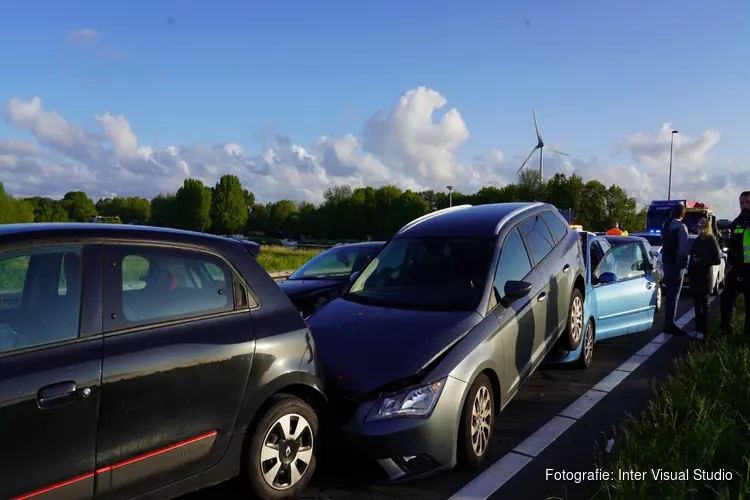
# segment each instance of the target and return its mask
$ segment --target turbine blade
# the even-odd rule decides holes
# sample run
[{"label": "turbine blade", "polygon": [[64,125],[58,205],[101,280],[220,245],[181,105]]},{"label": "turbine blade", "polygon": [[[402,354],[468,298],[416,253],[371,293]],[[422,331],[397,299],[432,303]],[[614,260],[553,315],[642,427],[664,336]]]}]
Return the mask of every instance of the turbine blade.
[{"label": "turbine blade", "polygon": [[533,155],[534,153],[538,148],[536,147],[534,147],[530,153],[524,161],[521,166],[518,170],[517,173],[520,173],[521,171],[529,160]]},{"label": "turbine blade", "polygon": [[538,125],[537,118],[535,113],[535,109],[532,109],[532,110],[534,121],[535,128],[538,140],[538,143],[541,143],[542,141]]},{"label": "turbine blade", "polygon": [[553,152],[564,156],[568,156],[570,155],[566,153],[547,146],[544,146],[543,149],[547,151]]}]

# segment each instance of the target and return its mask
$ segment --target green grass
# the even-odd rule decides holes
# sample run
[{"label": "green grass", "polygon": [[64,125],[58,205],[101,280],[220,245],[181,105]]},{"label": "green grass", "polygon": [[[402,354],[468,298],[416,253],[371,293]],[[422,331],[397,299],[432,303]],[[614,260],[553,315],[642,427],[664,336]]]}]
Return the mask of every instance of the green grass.
[{"label": "green grass", "polygon": [[266,271],[271,272],[286,270],[295,270],[316,255],[322,251],[322,249],[306,248],[295,249],[278,246],[262,246],[258,259],[259,263],[263,266]]},{"label": "green grass", "polygon": [[[715,324],[708,339],[692,347],[685,356],[676,361],[675,371],[656,389],[654,397],[641,417],[628,422],[618,431],[612,455],[598,461],[604,470],[633,470],[649,472],[644,481],[604,481],[596,497],[617,500],[656,499],[663,500],[713,499],[726,500],[750,499],[750,340],[742,333],[744,307],[741,298],[737,304],[737,331],[726,338],[719,338]],[[706,471],[730,471],[734,477],[728,481],[699,481],[692,476],[694,468]],[[658,481],[651,478],[650,469],[670,471],[691,471],[687,481]]]}]

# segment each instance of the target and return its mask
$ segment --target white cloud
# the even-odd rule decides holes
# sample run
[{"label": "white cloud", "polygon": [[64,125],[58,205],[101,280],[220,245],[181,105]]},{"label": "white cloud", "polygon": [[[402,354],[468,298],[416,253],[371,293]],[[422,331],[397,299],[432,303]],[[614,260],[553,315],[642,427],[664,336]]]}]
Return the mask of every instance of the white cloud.
[{"label": "white cloud", "polygon": [[[235,174],[262,202],[285,198],[321,202],[323,190],[333,185],[372,186],[394,183],[403,188],[444,190],[449,184],[464,192],[473,192],[487,185],[501,186],[516,180],[518,167],[529,151],[508,155],[496,149],[462,163],[457,153],[471,135],[459,111],[452,108],[446,110],[447,99],[436,91],[421,86],[404,93],[391,111],[376,113],[364,123],[361,138],[350,134],[339,137],[321,137],[307,147],[294,143],[290,138],[276,136],[271,146],[261,154],[250,156],[240,144],[229,143],[208,147],[174,145],[160,150],[141,143],[126,117],[106,112],[93,116],[100,129],[96,134],[69,122],[52,109],[43,107],[40,97],[10,99],[3,110],[6,123],[33,136],[37,141],[0,140],[0,179],[13,194],[60,196],[70,189],[81,189],[96,197],[110,194],[152,196],[160,192],[177,190],[187,175],[213,185],[223,173]],[[666,196],[671,125],[666,124],[656,133],[639,132],[616,143],[621,151],[628,153],[632,162],[604,164],[595,157],[587,160],[545,154],[545,177],[557,172],[578,173],[586,180],[597,179],[607,185],[619,184],[641,203]],[[735,213],[737,193],[750,184],[750,170],[735,161],[719,170],[711,154],[721,135],[709,129],[692,138],[684,133],[675,136],[673,187],[673,198],[698,198],[715,206],[721,216]]]},{"label": "white cloud", "polygon": [[82,29],[78,29],[73,31],[68,34],[68,42],[72,44],[82,45],[91,43],[96,41],[100,38],[100,34],[96,31],[88,28],[84,28]]}]

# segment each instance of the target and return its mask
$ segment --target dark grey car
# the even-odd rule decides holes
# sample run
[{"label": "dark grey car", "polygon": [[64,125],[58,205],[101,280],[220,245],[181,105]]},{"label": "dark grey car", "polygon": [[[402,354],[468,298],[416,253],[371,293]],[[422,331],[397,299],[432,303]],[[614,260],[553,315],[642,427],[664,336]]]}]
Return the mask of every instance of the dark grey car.
[{"label": "dark grey car", "polygon": [[259,248],[253,243],[189,232],[127,225],[89,224],[0,224],[0,472],[0,498],[170,498],[242,473],[247,491],[263,499],[281,499],[299,494],[314,472],[319,412],[326,408],[314,345],[309,330],[291,302],[254,258]]},{"label": "dark grey car", "polygon": [[583,325],[584,261],[578,233],[570,228],[554,206],[540,203],[510,203],[475,206],[459,206],[431,213],[406,225],[389,241],[355,280],[348,291],[308,318],[326,374],[326,388],[341,425],[342,442],[381,464],[382,479],[393,481],[454,467],[458,463],[477,468],[487,455],[492,439],[495,418],[562,336],[573,350],[580,343]]}]

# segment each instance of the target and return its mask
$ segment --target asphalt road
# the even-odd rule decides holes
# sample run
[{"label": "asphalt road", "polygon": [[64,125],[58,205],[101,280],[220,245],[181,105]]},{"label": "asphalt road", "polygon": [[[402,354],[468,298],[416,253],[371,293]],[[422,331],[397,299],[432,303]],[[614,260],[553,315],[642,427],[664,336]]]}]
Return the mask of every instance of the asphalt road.
[{"label": "asphalt road", "polygon": [[[565,432],[498,489],[490,498],[522,498],[529,500],[555,498],[590,498],[599,484],[545,480],[545,469],[581,471],[593,470],[595,462],[595,447],[603,447],[614,428],[625,420],[629,414],[638,414],[645,406],[652,393],[653,380],[665,378],[672,366],[671,360],[688,345],[689,339],[673,338],[658,350]],[[654,328],[647,332],[596,343],[593,365],[586,370],[560,366],[543,367],[536,372],[496,420],[493,449],[485,462],[485,468],[491,466],[554,418],[645,346],[661,332],[662,314],[657,314]],[[406,498],[410,500],[445,500],[456,494],[482,472],[453,471],[435,475],[427,479],[394,485],[368,484],[356,479],[357,463],[321,463],[314,479],[302,498],[308,500],[387,500]],[[180,500],[207,500],[218,497],[227,500],[244,498],[240,482],[235,480],[184,496]],[[684,292],[676,314],[680,318],[692,309],[692,298]],[[468,495],[462,498],[480,500],[488,497]]]}]

